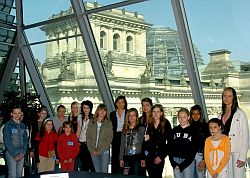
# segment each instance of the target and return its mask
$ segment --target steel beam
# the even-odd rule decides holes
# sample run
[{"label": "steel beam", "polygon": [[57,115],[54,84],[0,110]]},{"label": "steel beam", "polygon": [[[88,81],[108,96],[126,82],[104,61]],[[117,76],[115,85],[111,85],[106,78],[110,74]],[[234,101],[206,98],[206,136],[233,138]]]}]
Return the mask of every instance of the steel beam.
[{"label": "steel beam", "polygon": [[52,106],[42,79],[42,76],[41,76],[37,66],[36,61],[29,46],[28,45],[28,41],[26,37],[24,31],[22,34],[22,40],[24,43],[25,47],[22,47],[20,51],[20,54],[24,60],[28,72],[31,80],[33,84],[34,90],[35,88],[36,93],[40,95],[40,100],[44,106],[45,105],[47,107],[49,115],[52,117],[54,116],[53,108]]},{"label": "steel beam", "polygon": [[80,31],[82,35],[83,41],[91,64],[99,89],[99,91],[102,97],[103,102],[105,103],[107,107],[109,112],[115,110],[114,102],[112,96],[108,81],[106,76],[104,70],[99,52],[96,43],[94,36],[88,17],[85,13],[86,11],[84,5],[81,0],[71,0],[72,7],[76,16],[76,19],[78,23]]},{"label": "steel beam", "polygon": [[[17,47],[11,47],[9,56],[8,56],[6,65],[4,69],[2,77],[0,81],[0,103],[2,103],[4,99],[4,91],[6,90],[11,78],[11,76],[15,68],[17,61],[17,60],[19,53]],[[17,39],[15,35],[15,44],[17,41]]]},{"label": "steel beam", "polygon": [[201,106],[203,111],[203,118],[208,121],[208,116],[205,101],[199,74],[198,68],[196,62],[194,50],[192,41],[190,33],[187,19],[183,2],[183,0],[171,0],[173,10],[180,39],[182,47],[184,57],[187,69],[187,72],[189,76],[191,89],[195,104],[197,104]]}]

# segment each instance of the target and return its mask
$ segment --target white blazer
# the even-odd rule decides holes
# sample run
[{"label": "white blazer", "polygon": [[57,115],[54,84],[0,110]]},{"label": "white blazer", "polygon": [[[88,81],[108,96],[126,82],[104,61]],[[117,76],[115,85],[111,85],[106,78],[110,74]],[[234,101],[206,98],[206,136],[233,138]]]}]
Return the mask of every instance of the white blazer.
[{"label": "white blazer", "polygon": [[[249,147],[249,136],[248,123],[248,119],[244,111],[238,108],[235,113],[232,119],[231,127],[230,128],[229,136],[231,143],[231,152],[234,152],[239,153],[239,157],[238,160],[245,161],[246,161],[248,149]],[[221,113],[219,116],[219,119],[221,119]]]}]

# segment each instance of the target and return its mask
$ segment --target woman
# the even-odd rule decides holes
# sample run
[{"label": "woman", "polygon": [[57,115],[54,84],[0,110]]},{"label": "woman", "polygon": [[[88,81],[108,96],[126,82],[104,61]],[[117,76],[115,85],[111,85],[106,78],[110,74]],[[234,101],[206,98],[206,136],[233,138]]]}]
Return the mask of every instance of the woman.
[{"label": "woman", "polygon": [[147,98],[143,98],[141,101],[141,104],[143,113],[141,117],[139,119],[139,124],[142,125],[147,126],[150,122],[151,117],[152,119],[151,114],[151,109],[153,105],[152,101],[151,99],[146,97]]},{"label": "woman", "polygon": [[222,133],[229,136],[230,137],[231,145],[231,155],[229,163],[229,175],[234,178],[242,178],[244,174],[244,166],[246,161],[249,142],[248,120],[246,115],[244,111],[239,108],[237,99],[237,95],[235,89],[231,87],[227,87],[223,90],[222,97],[222,112],[220,116],[218,117],[222,120],[223,124],[223,129]]},{"label": "woman", "polygon": [[169,152],[169,147],[168,149],[166,142],[170,141],[171,135],[171,126],[169,122],[165,117],[164,113],[163,106],[159,104],[157,104],[152,107],[152,121],[148,126],[146,133],[144,137],[143,149],[142,153],[144,153],[144,160],[141,161],[142,166],[146,166],[147,172],[148,170],[149,177],[154,178],[162,178],[162,174],[165,162],[165,158]]},{"label": "woman", "polygon": [[112,150],[112,155],[111,159],[112,165],[112,173],[121,173],[121,172],[119,164],[119,159],[120,149],[122,130],[124,125],[127,109],[127,101],[125,97],[126,96],[118,96],[115,101],[115,105],[116,111],[111,112],[110,115],[110,120],[112,121],[113,131]]},{"label": "woman", "polygon": [[31,139],[30,156],[32,159],[32,171],[33,173],[37,173],[37,166],[39,162],[39,157],[38,150],[39,142],[36,140],[35,139],[37,135],[38,132],[40,132],[40,129],[42,125],[44,120],[48,117],[48,112],[46,107],[44,106],[42,106],[38,111],[38,116],[36,122],[33,123],[31,127]]},{"label": "woman", "polygon": [[93,120],[93,113],[92,115],[93,104],[91,101],[87,100],[86,100],[81,103],[81,114],[78,116],[77,120],[78,124],[77,125],[77,131],[76,135],[77,135],[80,146],[80,151],[78,157],[80,160],[80,165],[79,163],[80,170],[89,172],[95,172],[95,170],[91,157],[90,153],[87,146],[86,138],[86,134],[88,127],[90,121]]},{"label": "woman", "polygon": [[207,123],[206,122],[202,117],[202,110],[200,106],[198,105],[193,105],[195,106],[191,107],[190,114],[191,117],[190,122],[191,126],[195,132],[196,133],[197,143],[196,143],[198,148],[197,153],[196,153],[194,162],[195,164],[194,174],[195,178],[205,178],[206,176],[206,171],[205,167],[206,167],[204,159],[204,146],[206,138],[210,135]]},{"label": "woman", "polygon": [[[128,111],[123,129],[123,132],[121,140],[120,153],[120,166],[124,168],[124,174],[135,175],[140,175],[141,161],[141,150],[144,136],[145,128],[144,126],[139,126],[138,113],[137,109],[131,107]],[[129,168],[126,173],[126,167],[130,167]]]},{"label": "woman", "polygon": [[108,173],[108,165],[110,156],[109,151],[113,135],[112,132],[112,124],[110,120],[108,120],[107,115],[107,108],[104,104],[100,104],[97,108],[93,120],[89,122],[89,126],[88,127],[86,136],[87,144],[89,150],[91,154],[92,161],[93,161],[96,172]]}]

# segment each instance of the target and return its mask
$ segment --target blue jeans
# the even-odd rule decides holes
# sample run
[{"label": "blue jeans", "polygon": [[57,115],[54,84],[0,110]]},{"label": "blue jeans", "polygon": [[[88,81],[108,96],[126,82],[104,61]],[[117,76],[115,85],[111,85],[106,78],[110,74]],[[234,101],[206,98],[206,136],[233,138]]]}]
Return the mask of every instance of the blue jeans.
[{"label": "blue jeans", "polygon": [[206,176],[206,169],[205,167],[202,171],[198,171],[198,164],[201,163],[199,162],[203,160],[203,153],[196,153],[195,160],[194,159],[195,164],[194,173],[194,175],[195,173],[194,178],[205,178]]},{"label": "blue jeans", "polygon": [[20,177],[22,176],[22,172],[24,163],[24,158],[23,158],[19,161],[15,161],[15,159],[10,155],[8,151],[6,151],[6,159],[8,167],[8,178],[13,178]]},{"label": "blue jeans", "polygon": [[108,173],[108,167],[110,155],[109,152],[109,150],[110,149],[106,150],[100,155],[95,156],[91,156],[92,158],[92,159],[95,169],[96,172]]},{"label": "blue jeans", "polygon": [[[192,163],[181,172],[180,171],[179,169],[174,169],[174,177],[177,178],[193,178],[194,176],[194,170],[195,166],[194,161]],[[175,157],[173,158],[175,162],[179,164],[181,163],[186,159],[178,158],[179,157]]]}]

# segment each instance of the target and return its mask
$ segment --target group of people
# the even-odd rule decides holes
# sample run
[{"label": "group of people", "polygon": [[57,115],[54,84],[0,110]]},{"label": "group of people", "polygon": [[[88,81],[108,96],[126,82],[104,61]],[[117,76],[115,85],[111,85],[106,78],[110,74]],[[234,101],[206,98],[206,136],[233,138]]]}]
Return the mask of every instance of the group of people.
[{"label": "group of people", "polygon": [[[181,108],[177,114],[179,125],[172,128],[170,122],[166,119],[163,106],[160,104],[154,104],[150,98],[144,98],[141,100],[142,110],[141,116],[136,108],[127,109],[127,101],[125,96],[118,96],[115,101],[115,111],[111,112],[108,119],[107,107],[103,104],[99,104],[94,114],[92,115],[93,103],[88,100],[82,102],[80,106],[80,114],[78,111],[79,105],[76,101],[71,104],[71,114],[65,117],[66,108],[62,105],[58,106],[57,111],[57,117],[51,119],[47,117],[47,109],[42,107],[38,114],[37,122],[28,129],[20,120],[22,111],[20,107],[14,107],[11,112],[12,117],[5,125],[3,132],[5,150],[7,163],[9,170],[9,177],[20,177],[27,148],[34,161],[34,165],[38,165],[38,172],[46,172],[55,170],[59,162],[63,172],[75,171],[79,170],[91,172],[100,172],[107,173],[111,155],[111,172],[124,174],[148,176],[152,178],[162,178],[163,169],[165,164],[165,158],[168,156],[173,169],[175,178],[204,178],[207,176],[213,178],[242,178],[244,173],[244,166],[246,162],[248,147],[248,120],[244,111],[239,108],[237,98],[236,91],[232,87],[228,87],[223,90],[222,97],[222,111],[218,118],[211,119],[207,122],[202,116],[202,108],[198,105],[194,105],[190,111],[185,108]],[[30,135],[30,141],[28,141],[28,135]]]}]

